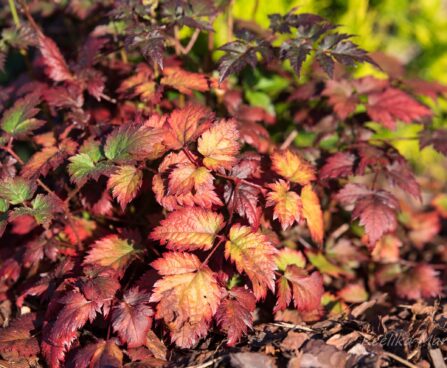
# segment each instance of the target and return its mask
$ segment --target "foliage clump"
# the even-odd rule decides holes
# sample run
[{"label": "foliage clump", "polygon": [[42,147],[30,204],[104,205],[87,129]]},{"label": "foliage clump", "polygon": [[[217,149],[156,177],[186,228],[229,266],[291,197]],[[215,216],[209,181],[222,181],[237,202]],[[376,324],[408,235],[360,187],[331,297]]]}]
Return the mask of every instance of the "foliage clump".
[{"label": "foliage clump", "polygon": [[[422,123],[421,147],[431,146],[446,155],[446,131],[432,127],[432,112],[423,96],[435,99],[447,90],[435,83],[430,88],[406,79],[351,78],[350,69],[363,61],[380,68],[371,56],[327,20],[315,14],[272,14],[270,30],[236,27],[234,40],[219,48],[223,54],[216,64],[212,55],[212,21],[229,4],[204,0],[148,2],[103,0],[90,4],[72,1],[67,8],[52,2],[46,10],[20,1],[18,8],[23,19],[3,32],[1,61],[19,57],[27,61],[29,69],[1,89],[0,155],[1,309],[8,309],[12,320],[0,333],[0,353],[5,360],[33,364],[39,361],[50,366],[113,366],[165,359],[163,345],[190,349],[211,333],[225,334],[229,346],[237,344],[253,325],[253,313],[257,307],[266,309],[275,320],[288,320],[291,315],[310,322],[339,310],[348,312],[347,303],[362,301],[376,291],[396,286],[394,297],[414,299],[435,297],[441,294],[441,281],[435,269],[421,253],[437,234],[446,211],[442,198],[436,197],[430,213],[408,205],[409,198],[422,201],[421,187],[406,161],[387,139],[374,135],[376,126],[392,130],[400,123]],[[273,108],[265,107],[265,92],[252,92],[249,82],[258,79],[287,81],[270,89]],[[75,27],[80,49],[64,43],[64,36],[71,33],[49,15],[67,16],[67,24]],[[178,32],[190,29],[190,37],[183,44]],[[302,145],[300,137],[311,137],[311,143]]]}]

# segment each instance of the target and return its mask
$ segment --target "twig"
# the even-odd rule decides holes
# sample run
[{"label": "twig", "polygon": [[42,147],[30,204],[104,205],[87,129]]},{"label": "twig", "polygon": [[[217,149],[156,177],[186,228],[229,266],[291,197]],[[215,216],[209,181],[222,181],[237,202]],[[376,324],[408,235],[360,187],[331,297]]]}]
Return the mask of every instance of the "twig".
[{"label": "twig", "polygon": [[214,364],[219,362],[224,358],[222,357],[217,357],[205,363],[198,365],[189,366],[186,368],[206,368]]},{"label": "twig", "polygon": [[419,367],[404,359],[392,353],[385,351],[384,350],[384,355],[406,366],[410,368],[419,368]]},{"label": "twig", "polygon": [[174,36],[173,41],[174,43],[175,53],[177,56],[180,55],[181,51],[181,45],[179,39],[179,30],[177,25],[175,26],[174,27]]},{"label": "twig", "polygon": [[429,349],[429,354],[435,368],[446,368],[446,367],[442,353],[440,349],[438,348],[436,349]]},{"label": "twig", "polygon": [[184,54],[188,54],[194,46],[195,42],[196,42],[198,37],[200,33],[200,29],[196,29],[190,39],[189,42],[185,48],[182,48],[184,47],[180,45],[181,47],[181,52]]},{"label": "twig", "polygon": [[298,132],[296,129],[291,132],[290,133],[286,139],[281,146],[280,149],[283,150],[289,147],[290,145],[298,134]]},{"label": "twig", "polygon": [[301,236],[297,236],[299,237],[297,238],[300,244],[301,243],[305,248],[309,249],[313,249],[313,246],[303,238]]},{"label": "twig", "polygon": [[272,325],[284,328],[300,330],[307,332],[316,332],[315,330],[309,327],[300,325],[283,322],[278,322],[280,323],[272,323]]}]

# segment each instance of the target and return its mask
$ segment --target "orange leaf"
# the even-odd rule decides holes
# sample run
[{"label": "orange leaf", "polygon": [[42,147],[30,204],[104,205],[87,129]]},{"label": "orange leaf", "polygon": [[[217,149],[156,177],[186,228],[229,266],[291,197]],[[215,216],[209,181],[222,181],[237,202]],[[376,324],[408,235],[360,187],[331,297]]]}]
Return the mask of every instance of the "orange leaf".
[{"label": "orange leaf", "polygon": [[[200,339],[208,334],[209,325],[218,308],[221,298],[221,292],[215,274],[206,266],[201,264],[198,258],[192,254],[187,255],[180,253],[167,253],[163,257],[152,263],[153,267],[162,272],[164,277],[155,283],[151,302],[158,302],[156,309],[156,318],[164,320],[171,332],[171,339],[177,346],[185,348],[193,347]],[[180,265],[179,269],[171,267],[174,259]],[[196,265],[195,269],[190,267]]]},{"label": "orange leaf", "polygon": [[212,211],[199,208],[186,208],[170,213],[165,220],[161,221],[161,225],[154,229],[151,235],[151,239],[158,240],[163,244],[167,243],[169,249],[180,250],[194,250],[201,249],[206,250],[210,249],[219,230],[223,227],[224,221],[223,216]]},{"label": "orange leaf", "polygon": [[239,139],[239,133],[234,119],[226,121],[223,120],[215,124],[200,137],[198,141],[198,151],[205,157],[203,161],[204,164],[207,168],[216,170],[222,168],[231,169],[237,161],[236,156],[238,153],[240,148]]},{"label": "orange leaf", "polygon": [[307,222],[308,227],[312,238],[317,244],[322,244],[324,235],[323,218],[320,202],[318,197],[309,184],[303,187],[301,193],[301,197],[303,209],[303,215]]},{"label": "orange leaf", "polygon": [[279,219],[283,230],[285,230],[291,226],[295,221],[299,223],[302,213],[302,206],[300,196],[295,192],[289,191],[290,187],[288,183],[283,180],[280,180],[275,183],[269,185],[269,188],[273,190],[267,194],[267,201],[266,203],[267,207],[274,206],[274,212],[273,219]]},{"label": "orange leaf", "polygon": [[135,251],[132,245],[126,240],[120,238],[116,235],[111,235],[104,237],[94,243],[89,251],[87,256],[84,261],[85,264],[94,264],[106,267],[110,267],[117,270],[123,269],[127,265]]},{"label": "orange leaf", "polygon": [[214,115],[205,107],[201,105],[193,105],[191,104],[181,109],[174,110],[169,117],[164,139],[168,148],[175,150],[183,148],[186,144],[200,136],[208,127]]},{"label": "orange leaf", "polygon": [[277,151],[272,154],[272,167],[274,171],[283,177],[293,182],[297,183],[301,185],[307,185],[312,181],[316,179],[315,170],[309,163],[302,159],[299,155],[289,149],[284,151]]},{"label": "orange leaf", "polygon": [[226,243],[225,250],[225,258],[230,258],[235,264],[238,272],[245,272],[253,284],[253,290],[257,300],[264,298],[267,292],[267,288],[274,291],[275,287],[275,272],[276,268],[275,260],[275,256],[278,252],[276,248],[272,245],[267,237],[259,231],[253,232],[251,228],[235,224],[230,228],[229,239]]},{"label": "orange leaf", "polygon": [[202,167],[197,168],[187,157],[183,151],[176,153],[171,153],[166,156],[159,168],[159,173],[153,177],[152,187],[158,202],[169,211],[183,207],[198,206],[209,209],[214,205],[222,206],[223,203],[215,192],[214,183],[214,178],[209,171]]},{"label": "orange leaf", "polygon": [[120,204],[122,209],[124,210],[126,206],[131,200],[135,198],[142,184],[143,175],[142,171],[135,167],[130,165],[126,165],[118,168],[118,170],[110,176],[107,184],[108,188],[112,190],[113,197],[117,199]]},{"label": "orange leaf", "polygon": [[172,68],[168,67],[163,70],[164,77],[161,80],[161,84],[167,85],[172,87],[176,89],[180,92],[184,94],[191,95],[193,91],[197,91],[204,92],[209,90],[208,82],[204,74],[197,73],[193,73],[183,70],[179,68]]}]

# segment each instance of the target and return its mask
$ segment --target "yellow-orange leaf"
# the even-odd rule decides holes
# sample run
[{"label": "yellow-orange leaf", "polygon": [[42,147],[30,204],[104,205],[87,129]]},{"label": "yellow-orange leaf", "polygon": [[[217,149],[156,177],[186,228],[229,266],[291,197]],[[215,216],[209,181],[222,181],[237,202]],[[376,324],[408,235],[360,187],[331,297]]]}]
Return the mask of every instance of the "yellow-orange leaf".
[{"label": "yellow-orange leaf", "polygon": [[234,224],[230,230],[229,239],[226,243],[225,250],[225,258],[230,258],[235,264],[238,272],[245,272],[252,282],[254,294],[258,300],[265,297],[267,292],[267,288],[274,291],[275,285],[275,270],[277,269],[275,261],[275,256],[278,252],[276,248],[272,245],[267,237],[259,231],[253,232],[250,227]]},{"label": "yellow-orange leaf", "polygon": [[193,250],[200,249],[207,250],[211,248],[217,234],[224,224],[223,216],[210,210],[199,208],[185,208],[170,213],[166,219],[161,221],[161,225],[154,229],[151,235],[151,239],[158,240],[163,244],[167,243],[169,249],[182,250]]},{"label": "yellow-orange leaf", "polygon": [[302,208],[300,196],[295,192],[289,191],[290,187],[288,183],[283,180],[280,180],[275,183],[268,185],[272,191],[267,194],[267,207],[274,206],[274,211],[273,218],[279,220],[284,231],[291,226],[295,221],[299,223],[302,213]]},{"label": "yellow-orange leaf", "polygon": [[214,115],[205,107],[201,105],[194,105],[190,104],[181,109],[176,109],[171,113],[166,127],[164,139],[168,148],[176,150],[181,148],[186,144],[200,136],[208,127]]},{"label": "yellow-orange leaf", "polygon": [[235,120],[231,119],[227,121],[223,120],[215,124],[208,130],[202,134],[198,141],[198,151],[205,157],[203,161],[204,165],[210,169],[216,169],[220,168],[231,169],[237,160],[235,156],[238,154],[240,148],[239,139],[239,134]]},{"label": "yellow-orange leaf", "polygon": [[118,270],[124,268],[128,263],[134,254],[135,250],[128,240],[122,239],[116,235],[109,235],[95,242],[89,251],[87,256],[83,262],[87,264],[93,264],[105,267],[110,267]]},{"label": "yellow-orange leaf", "polygon": [[135,198],[142,184],[142,177],[143,179],[142,171],[135,167],[130,165],[120,166],[117,171],[110,176],[108,182],[108,188],[112,190],[113,197],[117,199],[121,206],[123,210],[130,201]]},{"label": "yellow-orange leaf", "polygon": [[315,171],[313,167],[296,153],[290,150],[286,150],[284,151],[277,151],[273,153],[271,158],[272,162],[272,167],[275,172],[292,182],[294,182],[304,186],[308,184],[312,181],[316,179]]},{"label": "yellow-orange leaf", "polygon": [[[175,252],[162,255],[163,257],[152,263],[153,267],[163,274],[163,278],[155,283],[150,302],[158,302],[156,309],[156,319],[163,319],[170,329],[172,341],[182,348],[188,348],[193,346],[203,337],[207,335],[210,322],[215,314],[220,303],[221,293],[215,274],[206,266],[202,266],[198,258],[193,253],[185,257],[185,254]],[[179,267],[171,267],[174,262]],[[195,264],[198,267],[192,268]]]},{"label": "yellow-orange leaf", "polygon": [[197,73],[193,73],[177,68],[168,67],[163,70],[164,77],[161,80],[161,84],[167,85],[172,87],[176,89],[180,92],[184,94],[191,95],[194,90],[197,91],[204,92],[209,90],[208,82],[204,74]]},{"label": "yellow-orange leaf", "polygon": [[301,194],[301,198],[303,209],[303,215],[307,222],[308,227],[312,238],[317,244],[322,244],[324,235],[323,216],[321,208],[319,199],[317,195],[313,190],[311,185],[307,185],[302,188]]}]

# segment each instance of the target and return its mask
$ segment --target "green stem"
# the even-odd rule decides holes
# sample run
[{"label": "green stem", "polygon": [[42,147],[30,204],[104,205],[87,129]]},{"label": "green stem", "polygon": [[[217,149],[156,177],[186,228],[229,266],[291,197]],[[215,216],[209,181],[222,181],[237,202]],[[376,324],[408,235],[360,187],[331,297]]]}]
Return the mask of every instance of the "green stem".
[{"label": "green stem", "polygon": [[10,11],[11,11],[15,26],[17,27],[15,28],[19,28],[21,23],[20,22],[14,0],[8,0],[9,4]]}]

